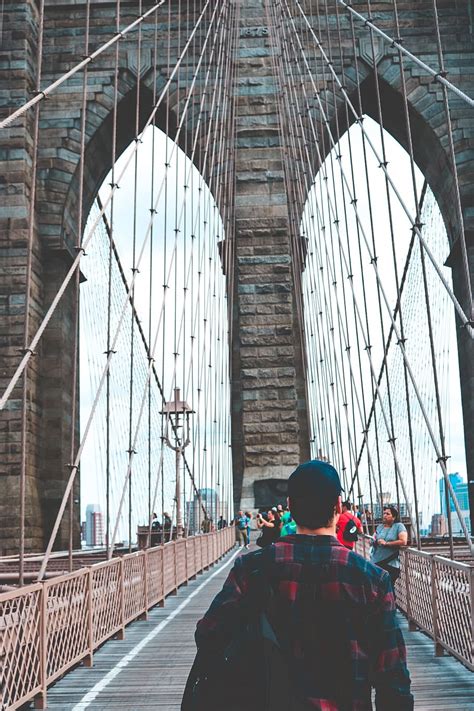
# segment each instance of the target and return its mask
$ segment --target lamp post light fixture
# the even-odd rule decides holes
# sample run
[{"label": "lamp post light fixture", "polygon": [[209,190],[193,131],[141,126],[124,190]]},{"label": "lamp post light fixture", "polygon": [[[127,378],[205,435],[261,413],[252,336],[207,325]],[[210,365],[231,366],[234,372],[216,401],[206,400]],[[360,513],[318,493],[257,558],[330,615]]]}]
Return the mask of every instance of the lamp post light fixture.
[{"label": "lamp post light fixture", "polygon": [[[165,415],[166,419],[165,429],[163,438],[167,446],[175,452],[176,462],[176,487],[175,491],[176,505],[176,530],[178,539],[183,536],[183,523],[181,503],[180,470],[180,460],[185,448],[190,444],[190,417],[194,412],[189,405],[185,401],[180,399],[180,388],[174,388],[174,399],[166,403],[160,414]],[[169,433],[170,421],[174,432],[173,442],[170,438],[170,431]],[[180,428],[183,430],[180,438]]]}]

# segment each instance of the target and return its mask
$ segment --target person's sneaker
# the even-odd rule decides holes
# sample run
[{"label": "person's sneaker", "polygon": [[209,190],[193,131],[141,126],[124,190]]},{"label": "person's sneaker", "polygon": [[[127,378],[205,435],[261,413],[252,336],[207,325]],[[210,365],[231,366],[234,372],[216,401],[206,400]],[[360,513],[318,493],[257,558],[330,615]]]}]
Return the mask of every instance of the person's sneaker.
[{"label": "person's sneaker", "polygon": [[247,549],[249,549],[249,544],[246,544],[245,547]]}]

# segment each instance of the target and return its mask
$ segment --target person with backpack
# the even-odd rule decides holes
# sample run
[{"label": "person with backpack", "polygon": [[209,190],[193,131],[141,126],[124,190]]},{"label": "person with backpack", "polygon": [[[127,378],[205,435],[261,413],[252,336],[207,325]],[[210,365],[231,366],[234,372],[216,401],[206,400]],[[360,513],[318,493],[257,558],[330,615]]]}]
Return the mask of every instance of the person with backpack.
[{"label": "person with backpack", "polygon": [[354,544],[357,540],[358,536],[363,530],[361,521],[357,516],[352,513],[350,501],[344,501],[342,504],[342,512],[339,517],[336,527],[338,541],[348,549],[353,550]]},{"label": "person with backpack", "polygon": [[397,621],[393,591],[388,574],[340,544],[336,537],[336,520],[342,512],[340,479],[335,469],[327,462],[312,460],[297,467],[288,480],[289,507],[297,526],[297,535],[290,535],[261,550],[237,558],[221,591],[197,626],[195,637],[198,650],[182,702],[182,711],[257,711],[281,709],[288,711],[368,711],[372,709],[371,688],[375,687],[375,703],[378,711],[412,711],[413,705],[404,641]]}]

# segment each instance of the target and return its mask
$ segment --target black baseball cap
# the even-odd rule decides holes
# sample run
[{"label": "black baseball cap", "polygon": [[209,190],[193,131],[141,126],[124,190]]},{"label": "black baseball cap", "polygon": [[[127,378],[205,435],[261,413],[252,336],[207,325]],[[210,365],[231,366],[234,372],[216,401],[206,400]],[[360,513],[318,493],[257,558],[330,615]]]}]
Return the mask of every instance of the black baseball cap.
[{"label": "black baseball cap", "polygon": [[290,476],[288,480],[288,495],[290,499],[324,499],[330,502],[335,501],[343,490],[338,473],[332,465],[326,462],[319,460],[311,460],[304,463],[300,464]]}]

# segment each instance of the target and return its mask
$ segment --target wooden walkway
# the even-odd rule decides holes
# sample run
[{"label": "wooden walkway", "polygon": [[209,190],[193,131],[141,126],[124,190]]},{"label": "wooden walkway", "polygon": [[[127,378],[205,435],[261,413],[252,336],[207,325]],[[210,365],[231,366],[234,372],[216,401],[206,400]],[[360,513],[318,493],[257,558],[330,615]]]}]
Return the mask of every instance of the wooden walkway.
[{"label": "wooden walkway", "polygon": [[[196,622],[205,612],[216,593],[220,590],[237,551],[233,549],[219,564],[179,590],[177,595],[167,598],[165,607],[151,610],[148,621],[138,621],[127,628],[125,641],[113,640],[105,644],[94,656],[94,665],[92,669],[80,666],[55,684],[48,692],[48,708],[63,711],[144,711],[153,710],[179,711],[181,698],[188,672],[195,655],[194,634]],[[433,653],[433,642],[421,632],[409,632],[405,621],[402,617],[403,629],[408,648],[408,658],[416,711],[447,711],[451,710],[474,711],[474,675],[452,657],[436,658]]]}]

